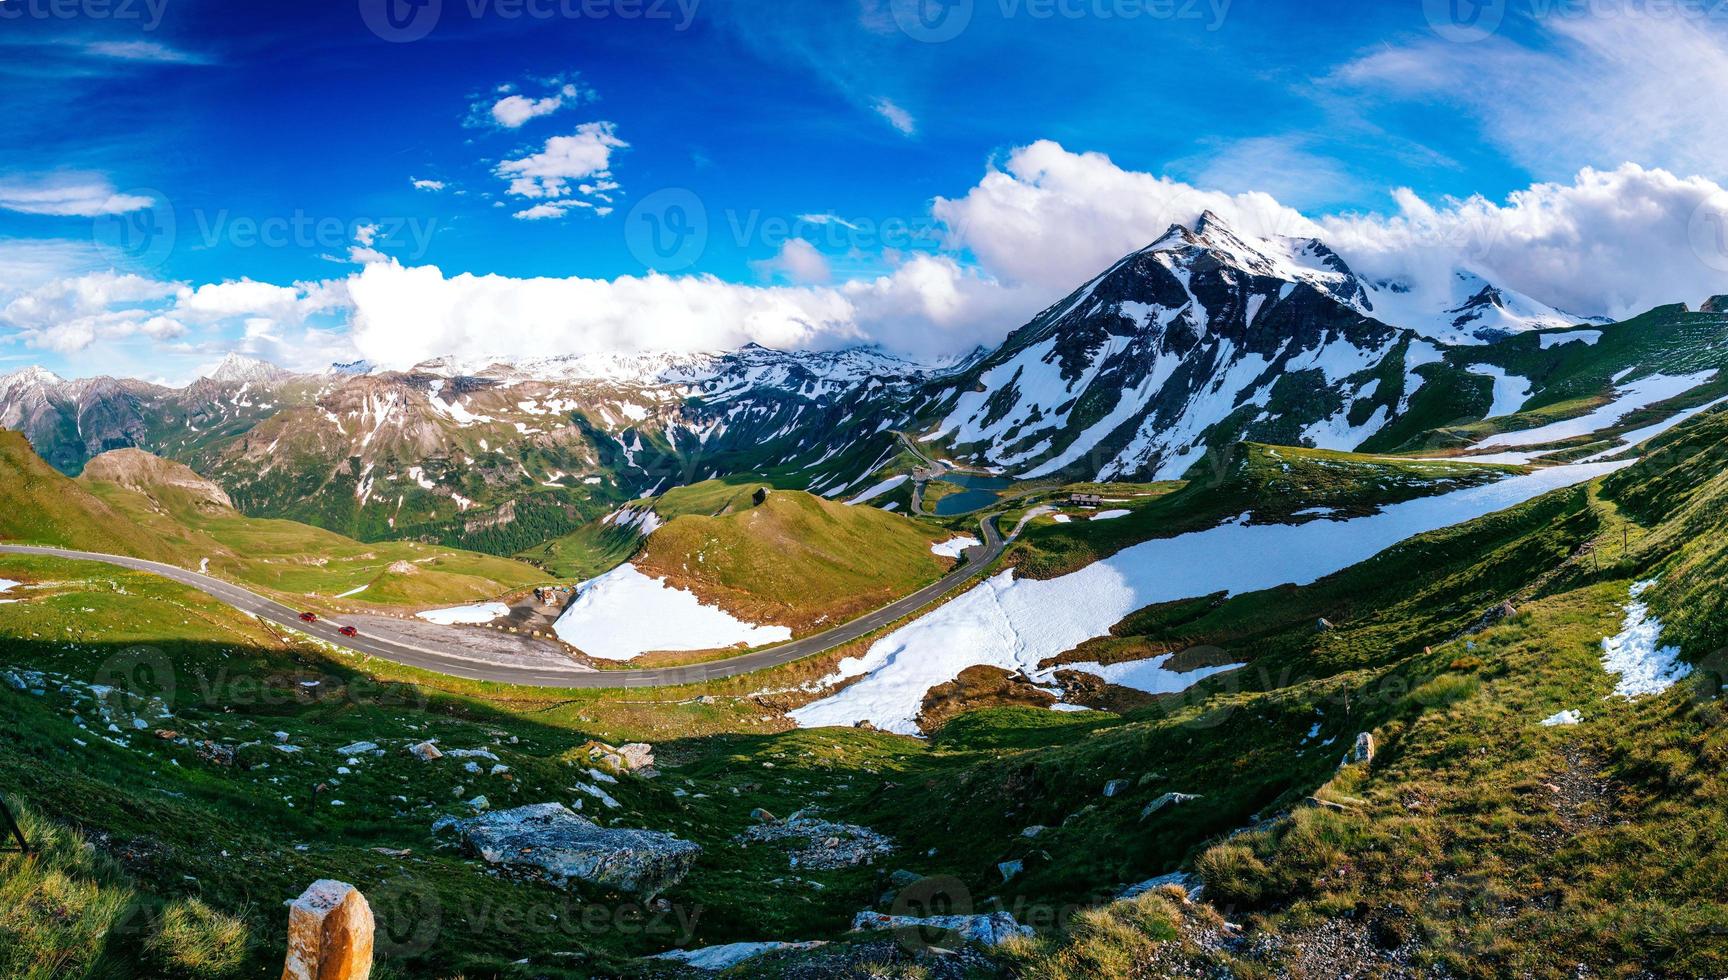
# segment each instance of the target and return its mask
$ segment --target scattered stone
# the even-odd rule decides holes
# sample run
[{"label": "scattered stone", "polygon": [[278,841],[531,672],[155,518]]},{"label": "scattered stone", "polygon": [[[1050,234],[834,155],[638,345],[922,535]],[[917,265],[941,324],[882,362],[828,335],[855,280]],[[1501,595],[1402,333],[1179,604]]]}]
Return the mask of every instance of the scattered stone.
[{"label": "scattered stone", "polygon": [[1103,795],[1107,798],[1114,798],[1124,791],[1129,787],[1129,781],[1125,779],[1114,779],[1107,782],[1103,790]]},{"label": "scattered stone", "polygon": [[1149,802],[1143,810],[1140,819],[1144,820],[1167,807],[1185,804],[1201,798],[1199,795],[1176,792],[1168,792]]},{"label": "scattered stone", "polygon": [[773,814],[764,808],[754,808],[750,814],[750,819],[758,823],[770,824],[778,822],[778,818]]},{"label": "scattered stone", "polygon": [[451,825],[439,820],[433,830],[453,826],[460,830],[467,845],[489,864],[524,869],[562,888],[577,880],[624,892],[637,893],[652,897],[680,882],[689,872],[702,849],[699,845],[662,832],[637,829],[602,828],[558,803],[545,803],[487,814]]},{"label": "scattered stone", "polygon": [[286,962],[281,980],[368,980],[371,974],[375,923],[368,903],[353,886],[335,880],[320,880],[311,885],[290,907]]},{"label": "scattered stone", "polygon": [[900,869],[891,873],[889,877],[890,884],[897,889],[903,889],[922,880],[924,876],[910,870]]},{"label": "scattered stone", "polygon": [[1336,631],[1336,625],[1324,617],[1317,619],[1316,626],[1316,632],[1322,633]]},{"label": "scattered stone", "polygon": [[994,946],[1014,936],[1032,937],[1033,931],[1030,927],[1021,925],[1009,912],[999,912],[983,915],[955,915],[924,917],[890,915],[871,911],[862,911],[856,915],[852,927],[854,932],[903,929],[932,930],[955,933],[964,940]]},{"label": "scattered stone", "polygon": [[346,757],[379,751],[379,746],[375,743],[368,741],[360,741],[337,749],[337,754]]},{"label": "scattered stone", "polygon": [[426,741],[413,746],[409,750],[413,755],[422,761],[430,762],[440,759],[444,755],[432,741]]},{"label": "scattered stone", "polygon": [[755,825],[734,839],[740,843],[771,843],[796,845],[789,855],[790,865],[793,869],[829,870],[872,863],[895,850],[892,840],[866,827],[827,821],[799,812],[782,822]]},{"label": "scattered stone", "polygon": [[1046,831],[1048,828],[1042,825],[1034,825],[1026,828],[1022,831],[1021,836],[1029,839],[1036,838]]},{"label": "scattered stone", "polygon": [[470,800],[466,804],[477,811],[485,811],[490,809],[490,802],[486,796],[482,795]]},{"label": "scattered stone", "polygon": [[1371,733],[1364,732],[1358,734],[1353,747],[1348,757],[1349,764],[1366,763],[1371,763],[1376,752],[1375,742]]},{"label": "scattered stone", "polygon": [[998,863],[997,868],[1005,884],[1021,874],[1024,869],[1024,862],[1017,859]]},{"label": "scattered stone", "polygon": [[697,969],[716,971],[726,970],[741,963],[769,952],[784,950],[807,950],[817,948],[827,944],[819,941],[790,943],[786,942],[742,942],[691,950],[674,950],[655,955],[651,959],[675,961]]},{"label": "scattered stone", "polygon": [[651,774],[655,759],[652,746],[645,743],[631,743],[618,748],[602,742],[590,741],[583,748],[588,760],[616,773],[637,773],[645,775]]},{"label": "scattered stone", "polygon": [[214,765],[229,767],[236,765],[237,751],[235,747],[207,740],[194,745],[194,751],[199,759]]},{"label": "scattered stone", "polygon": [[1519,610],[1509,601],[1500,604],[1486,611],[1466,633],[1468,635],[1483,632],[1517,615]]},{"label": "scattered stone", "polygon": [[1190,900],[1197,899],[1203,887],[1195,876],[1181,872],[1173,872],[1142,881],[1125,889],[1116,896],[1117,900],[1130,900],[1152,891],[1171,886],[1182,888]]},{"label": "scattered stone", "polygon": [[1340,803],[1311,796],[1303,800],[1303,805],[1310,808],[1323,809],[1337,813],[1349,813],[1349,808]]}]

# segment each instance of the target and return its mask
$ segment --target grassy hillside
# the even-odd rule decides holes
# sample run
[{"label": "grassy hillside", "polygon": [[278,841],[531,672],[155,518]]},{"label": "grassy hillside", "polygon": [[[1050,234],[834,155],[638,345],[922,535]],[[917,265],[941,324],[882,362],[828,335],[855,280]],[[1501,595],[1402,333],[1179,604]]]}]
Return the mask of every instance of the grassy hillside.
[{"label": "grassy hillside", "polygon": [[[797,490],[777,489],[772,482],[735,477],[698,482],[626,506],[632,514],[652,510],[657,525],[650,536],[642,536],[639,524],[601,520],[521,557],[570,577],[593,577],[629,560],[651,576],[668,580],[747,621],[787,625],[801,632],[844,621],[937,579],[953,562],[931,553],[932,544],[955,536],[939,527],[867,506],[852,507]],[[755,498],[763,489],[769,492],[760,505]]]},{"label": "grassy hillside", "polygon": [[85,550],[130,554],[160,560],[170,557],[171,550],[82,486],[73,482],[41,460],[21,433],[0,429],[0,540],[21,543],[60,545]]},{"label": "grassy hillside", "polygon": [[749,622],[781,624],[801,633],[844,622],[935,580],[954,562],[933,555],[931,545],[952,535],[870,506],[850,507],[798,491],[772,491],[759,506],[754,501],[755,487],[703,494],[709,505],[721,504],[713,514],[686,513],[671,520],[648,538],[633,562],[647,574],[662,577]]},{"label": "grassy hillside", "polygon": [[14,541],[144,557],[195,568],[207,559],[211,573],[257,588],[295,596],[331,598],[363,588],[343,601],[356,605],[421,606],[492,598],[545,580],[545,574],[515,561],[408,542],[366,544],[295,522],[245,518],[231,508],[223,491],[182,465],[128,449],[94,458],[78,481],[70,480],[46,465],[18,434],[0,431],[0,536]]}]

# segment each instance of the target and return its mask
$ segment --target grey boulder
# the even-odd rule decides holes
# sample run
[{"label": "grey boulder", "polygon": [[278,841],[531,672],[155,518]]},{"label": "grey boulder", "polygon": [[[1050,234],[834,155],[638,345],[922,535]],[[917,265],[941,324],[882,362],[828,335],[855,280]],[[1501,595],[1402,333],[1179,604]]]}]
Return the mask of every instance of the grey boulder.
[{"label": "grey boulder", "polygon": [[546,803],[480,815],[457,825],[467,846],[490,864],[526,870],[562,888],[575,880],[618,891],[653,896],[676,885],[689,873],[702,847],[663,832],[635,829],[603,828],[558,803]]}]

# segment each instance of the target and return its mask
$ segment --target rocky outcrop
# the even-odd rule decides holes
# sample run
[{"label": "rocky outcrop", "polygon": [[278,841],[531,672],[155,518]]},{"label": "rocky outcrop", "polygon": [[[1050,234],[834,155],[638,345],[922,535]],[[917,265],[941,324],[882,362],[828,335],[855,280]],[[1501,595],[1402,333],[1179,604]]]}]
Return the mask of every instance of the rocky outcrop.
[{"label": "rocky outcrop", "polygon": [[653,747],[645,743],[631,743],[616,747],[597,741],[590,741],[581,749],[588,761],[602,769],[617,773],[637,773],[646,775],[652,772],[655,762]]},{"label": "rocky outcrop", "polygon": [[1504,602],[1486,611],[1465,634],[1469,635],[1483,632],[1517,615],[1519,610],[1510,602]]},{"label": "rocky outcrop", "polygon": [[1371,733],[1364,732],[1359,734],[1346,760],[1347,764],[1354,764],[1371,763],[1375,755],[1376,748],[1374,739]]},{"label": "rocky outcrop", "polygon": [[891,839],[866,827],[828,821],[800,812],[782,821],[769,820],[751,828],[736,838],[739,843],[772,843],[791,846],[790,866],[795,869],[828,870],[874,863],[877,858],[894,852],[894,844]]},{"label": "rocky outcrop", "polygon": [[556,802],[485,814],[469,820],[440,823],[459,831],[467,847],[490,864],[519,869],[563,888],[577,881],[617,891],[654,896],[678,884],[689,872],[701,852],[701,846],[666,833],[639,829],[603,828]]},{"label": "rocky outcrop", "polygon": [[871,911],[862,911],[856,915],[852,927],[854,932],[904,929],[953,933],[968,941],[993,946],[1017,936],[1031,937],[1034,933],[1030,927],[1022,925],[1008,912],[997,912],[985,915],[954,915],[923,917],[892,915]]},{"label": "rocky outcrop", "polygon": [[1166,792],[1148,803],[1143,809],[1140,819],[1144,820],[1168,807],[1177,806],[1200,799],[1199,795],[1176,792]]},{"label": "rocky outcrop", "polygon": [[290,906],[287,951],[282,980],[368,980],[372,968],[375,922],[367,901],[352,885],[332,880],[319,880],[312,885]]},{"label": "rocky outcrop", "polygon": [[161,458],[136,448],[125,448],[106,452],[89,460],[82,477],[87,481],[113,484],[148,497],[160,506],[168,506],[172,501],[163,499],[173,492],[183,494],[198,510],[213,513],[232,512],[234,505],[228,494],[218,485],[204,478],[183,464]]}]

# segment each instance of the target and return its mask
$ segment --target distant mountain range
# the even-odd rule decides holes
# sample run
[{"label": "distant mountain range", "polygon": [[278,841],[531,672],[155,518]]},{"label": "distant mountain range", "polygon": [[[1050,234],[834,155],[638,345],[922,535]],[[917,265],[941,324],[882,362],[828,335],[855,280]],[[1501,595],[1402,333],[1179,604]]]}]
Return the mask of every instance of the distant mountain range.
[{"label": "distant mountain range", "polygon": [[[184,389],[113,377],[66,381],[36,367],[0,378],[0,427],[19,430],[54,467],[74,474],[101,451],[135,446],[184,463],[218,483],[249,514],[296,518],[361,538],[412,537],[510,553],[588,522],[623,501],[717,475],[756,473],[834,497],[907,460],[898,432],[921,440],[923,452],[1023,478],[1176,479],[1214,448],[1242,439],[1334,449],[1388,451],[1434,438],[1435,431],[1611,384],[1598,338],[1628,329],[1573,317],[1463,271],[1449,294],[1425,301],[1403,283],[1362,280],[1328,245],[1314,239],[1244,237],[1210,212],[1189,228],[1176,225],[1007,336],[1001,346],[943,365],[918,364],[871,348],[785,353],[756,346],[718,353],[626,353],[462,361],[447,357],[395,372],[361,362],[304,375],[236,354]],[[1683,353],[1712,367],[1728,317],[1675,306],[1647,315],[1661,322],[1605,346],[1615,369],[1662,370]]]}]

